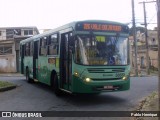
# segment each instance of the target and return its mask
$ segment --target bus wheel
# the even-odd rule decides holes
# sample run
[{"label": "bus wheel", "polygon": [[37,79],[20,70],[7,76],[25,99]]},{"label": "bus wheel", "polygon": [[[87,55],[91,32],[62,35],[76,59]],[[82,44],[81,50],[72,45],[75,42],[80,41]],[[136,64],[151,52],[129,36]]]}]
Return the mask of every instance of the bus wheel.
[{"label": "bus wheel", "polygon": [[55,74],[54,77],[54,81],[53,85],[54,93],[57,95],[55,96],[60,96],[62,91],[59,89],[58,78],[57,74]]},{"label": "bus wheel", "polygon": [[33,81],[29,76],[29,70],[30,69],[26,68],[26,79],[28,83],[32,83]]}]

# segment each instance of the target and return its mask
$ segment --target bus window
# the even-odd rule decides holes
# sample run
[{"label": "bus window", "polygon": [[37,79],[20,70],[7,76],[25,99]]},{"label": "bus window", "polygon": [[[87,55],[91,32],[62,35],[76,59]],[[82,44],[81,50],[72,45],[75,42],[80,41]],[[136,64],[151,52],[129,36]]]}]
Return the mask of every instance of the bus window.
[{"label": "bus window", "polygon": [[33,56],[33,42],[31,42],[30,45],[30,56]]},{"label": "bus window", "polygon": [[40,53],[38,53],[42,56],[46,56],[47,52],[46,45],[47,47],[47,38],[49,37],[44,37],[40,39]]},{"label": "bus window", "polygon": [[56,34],[54,34],[50,36],[50,41],[47,43],[49,43],[48,46],[48,55],[58,55],[59,42],[58,41],[58,35]]},{"label": "bus window", "polygon": [[25,52],[25,56],[30,56],[30,43],[26,43],[25,49],[26,47]]},{"label": "bus window", "polygon": [[20,51],[19,54],[21,58],[22,52],[22,45],[20,45]]}]

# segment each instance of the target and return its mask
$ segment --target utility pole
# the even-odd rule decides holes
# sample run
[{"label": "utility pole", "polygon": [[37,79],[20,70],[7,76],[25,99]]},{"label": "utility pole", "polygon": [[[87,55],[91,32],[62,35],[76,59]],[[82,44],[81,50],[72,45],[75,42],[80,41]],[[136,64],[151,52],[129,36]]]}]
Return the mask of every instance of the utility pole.
[{"label": "utility pole", "polygon": [[[158,71],[159,85],[158,84],[159,91],[159,102],[160,100],[160,0],[157,0],[157,16],[158,30]],[[160,108],[160,102],[159,104],[159,110]]]},{"label": "utility pole", "polygon": [[145,1],[139,3],[143,3],[144,14],[144,18],[145,32],[145,36],[146,50],[146,72],[148,76],[150,73],[150,69],[149,71],[150,67],[150,63],[149,60],[150,62],[149,57],[149,53],[148,40],[148,33],[147,26],[146,13],[146,9],[145,4],[148,3],[152,3],[157,1],[148,1],[144,2]]},{"label": "utility pole", "polygon": [[145,31],[145,35],[146,49],[146,71],[148,76],[150,73],[149,68],[150,70],[149,66],[150,68],[149,61],[149,53],[148,42],[148,38],[147,40],[148,36],[147,24],[146,15],[146,11],[145,2],[143,2],[144,14],[144,19]]},{"label": "utility pole", "polygon": [[134,45],[135,59],[134,58],[135,64],[134,63],[135,72],[135,76],[138,76],[138,72],[137,63],[137,45],[136,32],[135,18],[134,4],[134,0],[132,0],[132,21],[133,33]]}]

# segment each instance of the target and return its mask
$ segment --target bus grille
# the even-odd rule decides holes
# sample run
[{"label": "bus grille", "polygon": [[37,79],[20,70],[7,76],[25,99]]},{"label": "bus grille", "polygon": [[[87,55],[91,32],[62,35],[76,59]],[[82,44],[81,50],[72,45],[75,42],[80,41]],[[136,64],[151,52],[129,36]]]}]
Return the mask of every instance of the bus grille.
[{"label": "bus grille", "polygon": [[125,70],[125,68],[89,68],[87,69],[89,73],[111,73],[124,72]]},{"label": "bus grille", "polygon": [[90,78],[94,81],[101,81],[114,80],[119,80],[123,78]]},{"label": "bus grille", "polygon": [[121,78],[119,77],[124,77],[125,75],[125,73],[116,73],[116,77]]}]

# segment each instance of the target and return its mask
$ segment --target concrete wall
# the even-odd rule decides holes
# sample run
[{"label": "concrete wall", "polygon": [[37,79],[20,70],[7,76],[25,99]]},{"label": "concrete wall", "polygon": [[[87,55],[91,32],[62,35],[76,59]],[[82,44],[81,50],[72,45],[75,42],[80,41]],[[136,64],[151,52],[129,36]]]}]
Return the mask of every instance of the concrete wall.
[{"label": "concrete wall", "polygon": [[15,55],[6,55],[8,56],[4,55],[5,56],[1,55],[0,58],[0,73],[4,73],[9,72],[9,73],[14,72],[16,72],[16,68],[15,59]]},{"label": "concrete wall", "polygon": [[15,48],[15,43],[13,43],[12,46],[12,54],[2,55],[0,55],[0,73],[11,73],[16,72],[16,58],[15,53],[16,55]]},{"label": "concrete wall", "polygon": [[158,68],[158,51],[149,51],[150,61],[151,59],[150,63],[151,61],[151,66],[156,67],[154,68]]}]

